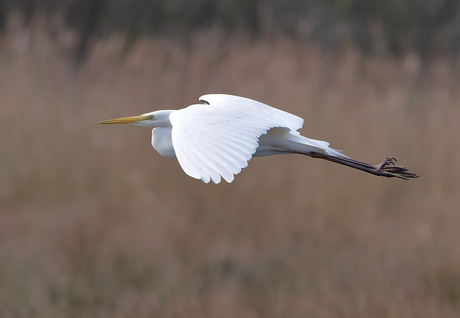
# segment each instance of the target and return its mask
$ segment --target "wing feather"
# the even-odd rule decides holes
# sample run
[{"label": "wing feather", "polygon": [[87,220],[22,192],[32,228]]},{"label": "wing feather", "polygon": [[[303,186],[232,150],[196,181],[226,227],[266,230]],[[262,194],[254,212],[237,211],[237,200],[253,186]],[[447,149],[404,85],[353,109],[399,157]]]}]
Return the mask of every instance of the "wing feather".
[{"label": "wing feather", "polygon": [[201,178],[204,182],[209,183],[209,178],[206,182],[206,176],[210,176],[206,171],[206,169],[202,167],[201,161],[196,161],[196,155],[191,151],[190,151],[189,147],[185,145],[185,146],[181,148],[181,156],[180,164],[185,173],[190,176],[197,179]]},{"label": "wing feather", "polygon": [[297,129],[301,128],[303,120],[299,117],[247,98],[221,94],[203,95],[199,100],[207,104],[198,104],[176,111],[169,116],[172,126],[172,141],[178,161],[185,173],[194,178],[200,179],[207,183],[211,180],[215,183],[219,183],[223,177],[227,182],[232,182],[235,175],[248,165],[248,162],[257,149],[259,137],[273,127],[283,127],[295,134]]}]

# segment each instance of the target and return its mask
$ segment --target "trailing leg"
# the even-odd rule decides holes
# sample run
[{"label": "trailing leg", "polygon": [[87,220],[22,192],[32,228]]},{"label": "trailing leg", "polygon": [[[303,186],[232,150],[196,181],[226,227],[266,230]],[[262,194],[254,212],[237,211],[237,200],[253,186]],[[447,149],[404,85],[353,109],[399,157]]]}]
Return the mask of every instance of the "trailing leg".
[{"label": "trailing leg", "polygon": [[316,152],[311,152],[313,153],[305,154],[314,158],[318,158],[341,164],[350,167],[373,174],[379,176],[390,177],[388,178],[395,177],[400,178],[406,180],[419,177],[419,175],[408,171],[407,167],[396,166],[397,159],[393,157],[389,157],[383,160],[380,164],[374,165],[362,162],[352,159],[344,157],[338,157]]}]

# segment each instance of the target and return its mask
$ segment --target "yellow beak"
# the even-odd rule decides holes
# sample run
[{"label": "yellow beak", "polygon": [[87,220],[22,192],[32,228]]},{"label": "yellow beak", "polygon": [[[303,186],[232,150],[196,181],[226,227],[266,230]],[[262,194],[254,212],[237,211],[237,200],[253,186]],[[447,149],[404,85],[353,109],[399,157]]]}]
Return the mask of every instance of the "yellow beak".
[{"label": "yellow beak", "polygon": [[98,124],[130,124],[139,122],[146,119],[147,116],[134,116],[130,117],[126,117],[114,119],[107,120],[99,122]]}]

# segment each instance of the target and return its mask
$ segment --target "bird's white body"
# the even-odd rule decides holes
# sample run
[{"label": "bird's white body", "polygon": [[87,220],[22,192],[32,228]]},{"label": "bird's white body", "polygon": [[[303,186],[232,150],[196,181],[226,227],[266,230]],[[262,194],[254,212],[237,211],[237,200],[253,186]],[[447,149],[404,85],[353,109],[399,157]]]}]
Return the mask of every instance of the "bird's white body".
[{"label": "bird's white body", "polygon": [[[319,151],[326,154],[334,153],[344,157],[346,156],[334,149],[327,147],[326,149],[321,148],[323,141],[315,140],[300,136],[296,136],[281,128],[271,128],[264,134],[259,137],[258,146],[252,157],[258,157],[279,154],[290,154],[294,153],[293,151],[289,152],[287,149],[295,150],[300,153],[307,151]],[[163,156],[169,158],[177,158],[172,140],[172,127],[160,127],[152,129],[152,145],[155,150]]]},{"label": "bird's white body", "polygon": [[415,174],[408,173],[406,168],[394,166],[394,158],[386,160],[379,167],[353,160],[344,155],[340,151],[330,148],[328,142],[306,138],[297,131],[303,124],[303,119],[297,116],[253,100],[236,96],[221,94],[210,94],[200,97],[201,104],[192,105],[181,110],[162,110],[144,114],[140,116],[128,117],[105,121],[100,123],[108,124],[128,123],[141,126],[154,127],[152,131],[152,146],[162,155],[169,158],[176,158],[186,174],[207,183],[211,180],[215,183],[219,183],[223,177],[227,182],[232,182],[235,175],[248,165],[248,161],[255,156],[263,156],[279,154],[302,154],[324,159],[345,165],[374,174],[389,177],[397,177],[405,179],[415,177]]},{"label": "bird's white body", "polygon": [[332,155],[345,156],[336,150],[329,148],[327,142],[309,139],[300,135],[297,131],[303,124],[303,120],[299,117],[261,103],[242,97],[219,94],[203,95],[200,99],[204,104],[198,104],[176,111],[160,111],[149,113],[155,116],[158,126],[152,129],[152,145],[161,155],[171,158],[177,158],[184,171],[191,176],[207,182],[211,180],[216,183],[220,182],[222,177],[228,182],[233,181],[234,176],[247,166],[247,162],[254,156],[264,156],[278,154],[318,152]]}]

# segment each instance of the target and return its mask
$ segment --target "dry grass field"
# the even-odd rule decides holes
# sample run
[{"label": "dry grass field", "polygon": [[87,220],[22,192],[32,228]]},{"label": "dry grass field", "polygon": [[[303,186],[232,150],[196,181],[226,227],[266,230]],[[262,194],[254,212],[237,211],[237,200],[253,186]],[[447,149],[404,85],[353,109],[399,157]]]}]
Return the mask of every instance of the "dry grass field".
[{"label": "dry grass field", "polygon": [[[73,67],[66,48],[38,27],[31,29],[9,27],[0,47],[0,317],[354,317],[420,318],[460,316],[460,149],[460,89],[458,63],[441,59],[424,63],[411,53],[400,59],[362,57],[351,49],[328,55],[312,44],[303,47],[282,38],[261,45],[244,40],[225,40],[213,33],[195,35],[193,46],[186,47],[166,38],[139,40],[130,50],[124,50],[122,40],[115,36],[94,43],[86,64],[78,71]],[[355,159],[378,164],[385,156],[396,156],[401,164],[420,174],[421,178],[409,181],[381,178],[327,162],[299,156],[256,157],[231,184],[206,185],[185,175],[175,160],[163,158],[150,147],[150,129],[128,126],[97,126],[98,121],[160,109],[180,108],[196,102],[200,94],[221,92],[250,97],[304,117],[303,135],[327,141]]]}]

